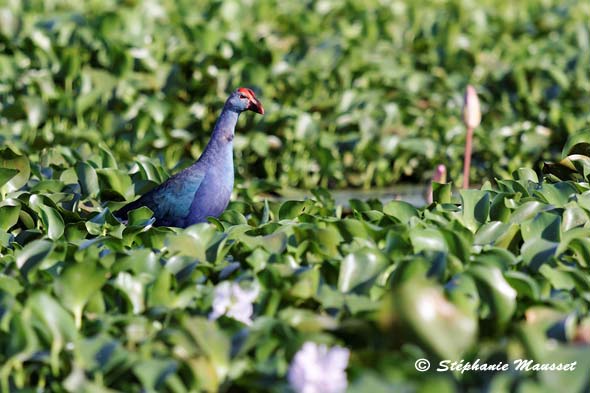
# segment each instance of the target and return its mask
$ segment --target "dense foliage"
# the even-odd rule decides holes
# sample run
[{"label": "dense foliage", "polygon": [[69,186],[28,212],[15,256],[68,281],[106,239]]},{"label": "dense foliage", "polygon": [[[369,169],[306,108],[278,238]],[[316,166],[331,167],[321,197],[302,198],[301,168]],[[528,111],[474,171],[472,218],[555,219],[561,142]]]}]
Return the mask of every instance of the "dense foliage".
[{"label": "dense foliage", "polygon": [[[10,1],[0,4],[0,376],[0,392],[287,392],[286,370],[307,341],[348,348],[349,393],[474,391],[505,392],[587,391],[590,387],[590,131],[576,132],[590,117],[588,62],[590,3],[579,1],[312,1],[153,0],[131,1]],[[112,212],[200,155],[224,97],[237,85],[257,86],[267,112],[263,119],[244,119],[235,139],[239,186],[234,200],[220,218],[184,229],[152,227],[152,213],[146,209],[134,210],[127,225],[114,219]],[[403,201],[353,200],[342,207],[324,187],[385,186],[402,179],[423,180],[439,161],[449,165],[451,179],[459,180],[464,131],[458,119],[463,88],[468,81],[478,86],[484,105],[484,123],[476,132],[474,180],[495,176],[480,188],[453,193],[452,184],[434,184],[432,205],[417,208]],[[575,371],[418,372],[414,364],[420,357],[435,363],[447,359],[495,363],[527,358],[542,363],[577,362]],[[214,313],[218,288],[230,289],[237,282],[253,303],[253,313],[242,319]],[[264,200],[259,191],[302,186],[314,189],[311,200]],[[552,158],[540,173],[537,163]]]},{"label": "dense foliage", "polygon": [[[351,211],[335,206],[328,191],[315,191],[315,200],[278,202],[234,202],[219,219],[182,230],[150,226],[150,210],[136,209],[127,225],[120,224],[110,213],[118,202],[100,204],[100,200],[133,193],[133,188],[161,179],[163,169],[150,160],[138,160],[135,174],[118,168],[111,152],[104,147],[85,157],[67,147],[48,148],[31,160],[6,148],[1,151],[3,198],[0,207],[0,385],[2,391],[34,386],[56,392],[141,391],[214,391],[232,389],[261,392],[284,390],[287,365],[297,349],[307,340],[343,345],[353,351],[348,373],[352,392],[383,392],[422,385],[440,391],[441,386],[488,386],[492,391],[557,389],[567,383],[575,392],[588,387],[590,331],[589,226],[590,202],[590,131],[574,137],[564,151],[572,156],[548,168],[548,181],[541,181],[531,169],[517,170],[514,180],[498,180],[498,188],[460,191],[460,204],[451,203],[451,184],[434,185],[434,204],[418,209],[404,202],[350,201]],[[576,372],[503,373],[425,374],[413,370],[414,360],[419,359],[480,359],[487,362],[532,359],[538,362],[577,362]],[[251,327],[226,317],[210,321],[214,284],[228,280],[258,287]]]},{"label": "dense foliage", "polygon": [[263,121],[242,128],[236,141],[240,180],[262,178],[285,188],[390,186],[399,180],[425,180],[438,162],[448,163],[451,179],[459,180],[464,131],[458,119],[462,92],[468,81],[477,87],[484,102],[484,126],[476,131],[474,179],[505,177],[518,168],[556,157],[568,134],[589,122],[590,58],[589,2],[572,0],[522,1],[494,0],[474,1],[380,1],[376,0],[320,1],[152,0],[138,1],[10,0],[0,11],[0,128],[4,140],[12,140],[27,154],[55,144],[107,143],[121,166],[130,162],[137,153],[162,158],[166,169],[199,156],[225,96],[239,84],[258,88],[267,113]]}]

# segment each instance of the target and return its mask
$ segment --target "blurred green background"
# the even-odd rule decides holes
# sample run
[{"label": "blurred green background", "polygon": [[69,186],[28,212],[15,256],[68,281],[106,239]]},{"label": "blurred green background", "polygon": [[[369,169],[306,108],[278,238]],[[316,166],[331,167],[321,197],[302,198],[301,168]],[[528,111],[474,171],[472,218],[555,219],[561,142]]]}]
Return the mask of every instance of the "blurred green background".
[{"label": "blurred green background", "polygon": [[568,135],[590,121],[590,1],[489,0],[417,1],[371,0],[322,1],[151,0],[142,1],[2,0],[0,14],[0,141],[26,151],[37,151],[46,146],[88,144],[92,152],[100,140],[110,147],[119,163],[129,163],[137,153],[160,159],[167,169],[187,165],[201,153],[226,96],[237,86],[255,87],[268,113],[262,118],[243,115],[235,142],[238,183],[263,178],[277,188],[313,188],[319,185],[335,189],[389,187],[400,182],[419,183],[429,178],[436,163],[447,164],[451,180],[460,185],[465,131],[460,119],[463,89],[469,82],[477,88],[482,101],[483,125],[475,131],[472,183],[506,176],[522,165],[538,168],[541,161],[556,157]]}]

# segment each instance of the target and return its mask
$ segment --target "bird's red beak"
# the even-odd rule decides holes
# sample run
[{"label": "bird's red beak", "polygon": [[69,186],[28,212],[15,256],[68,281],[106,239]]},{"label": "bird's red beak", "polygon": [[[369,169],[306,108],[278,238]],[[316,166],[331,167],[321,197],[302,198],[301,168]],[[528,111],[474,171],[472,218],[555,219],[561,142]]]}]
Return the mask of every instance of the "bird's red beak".
[{"label": "bird's red beak", "polygon": [[253,111],[262,115],[264,114],[264,109],[261,103],[257,98],[252,96],[251,98],[250,96],[249,104],[247,109]]}]

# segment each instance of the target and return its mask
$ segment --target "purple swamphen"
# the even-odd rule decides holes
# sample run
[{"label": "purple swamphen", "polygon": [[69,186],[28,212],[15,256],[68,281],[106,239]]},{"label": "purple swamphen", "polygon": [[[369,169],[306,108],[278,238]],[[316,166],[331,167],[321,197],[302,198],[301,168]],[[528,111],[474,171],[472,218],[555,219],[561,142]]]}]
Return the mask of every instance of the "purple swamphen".
[{"label": "purple swamphen", "polygon": [[194,164],[173,176],[166,181],[116,212],[115,216],[122,220],[127,219],[127,213],[144,205],[153,211],[155,220],[154,225],[179,227],[184,228],[196,223],[205,222],[208,216],[218,217],[228,205],[231,195],[234,181],[233,146],[234,130],[241,112],[250,110],[260,114],[264,114],[264,108],[251,89],[243,88],[238,88],[228,98],[216,123],[209,142],[202,154]]}]

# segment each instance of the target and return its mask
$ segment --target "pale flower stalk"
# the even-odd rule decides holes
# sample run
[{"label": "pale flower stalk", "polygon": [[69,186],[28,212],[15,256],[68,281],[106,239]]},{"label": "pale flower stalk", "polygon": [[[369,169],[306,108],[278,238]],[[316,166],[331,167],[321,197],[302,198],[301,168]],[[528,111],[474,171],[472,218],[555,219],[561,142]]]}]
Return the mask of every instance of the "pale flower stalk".
[{"label": "pale flower stalk", "polygon": [[259,295],[258,285],[253,285],[253,287],[248,289],[244,289],[237,283],[233,282],[223,281],[217,285],[214,291],[214,297],[212,305],[213,309],[209,316],[210,319],[216,319],[224,315],[248,325],[252,325],[253,303]]},{"label": "pale flower stalk", "polygon": [[463,174],[463,188],[465,189],[469,188],[469,177],[471,162],[473,131],[481,123],[481,112],[480,105],[477,93],[475,89],[472,85],[468,85],[464,97],[463,114],[463,121],[467,129]]},{"label": "pale flower stalk", "polygon": [[294,357],[288,372],[288,381],[292,388],[297,393],[344,393],[347,387],[347,376],[345,371],[347,367],[350,353],[348,349],[336,346],[331,348],[311,342],[306,342]]}]

